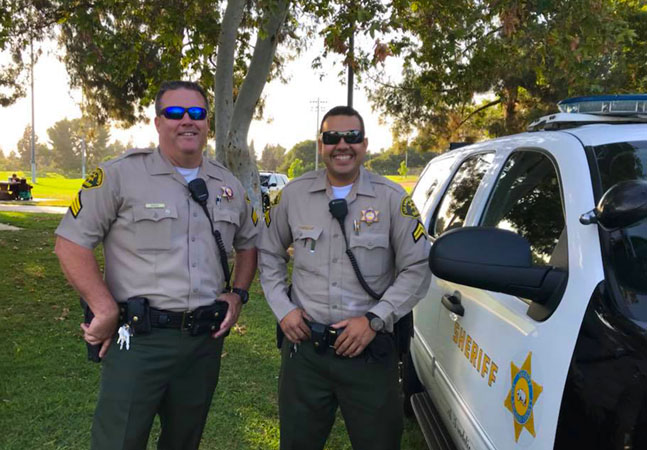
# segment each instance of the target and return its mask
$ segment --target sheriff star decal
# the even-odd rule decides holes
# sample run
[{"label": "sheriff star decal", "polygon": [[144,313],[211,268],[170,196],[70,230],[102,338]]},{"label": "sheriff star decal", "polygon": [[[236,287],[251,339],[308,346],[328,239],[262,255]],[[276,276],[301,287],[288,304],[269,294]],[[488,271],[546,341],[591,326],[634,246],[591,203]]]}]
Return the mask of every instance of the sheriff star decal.
[{"label": "sheriff star decal", "polygon": [[101,168],[97,168],[89,174],[82,185],[82,189],[91,189],[100,187],[103,183],[104,179],[104,173]]},{"label": "sheriff star decal", "polygon": [[504,406],[512,413],[515,437],[517,443],[524,427],[535,438],[534,417],[533,410],[544,388],[532,379],[532,373],[531,362],[532,352],[529,352],[520,369],[511,362],[511,387],[505,399]]}]

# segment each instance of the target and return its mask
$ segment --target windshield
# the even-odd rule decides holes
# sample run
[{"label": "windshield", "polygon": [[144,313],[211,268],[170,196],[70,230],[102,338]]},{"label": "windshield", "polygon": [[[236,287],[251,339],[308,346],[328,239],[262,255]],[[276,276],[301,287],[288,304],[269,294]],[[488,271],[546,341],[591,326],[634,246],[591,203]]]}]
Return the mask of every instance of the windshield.
[{"label": "windshield", "polygon": [[[616,280],[621,294],[622,307],[627,311],[632,318],[647,325],[647,219],[626,228],[611,232],[609,236],[609,242],[611,269]],[[647,141],[637,141],[608,144],[593,148],[601,178],[603,193],[619,182],[629,180],[647,180]]]}]

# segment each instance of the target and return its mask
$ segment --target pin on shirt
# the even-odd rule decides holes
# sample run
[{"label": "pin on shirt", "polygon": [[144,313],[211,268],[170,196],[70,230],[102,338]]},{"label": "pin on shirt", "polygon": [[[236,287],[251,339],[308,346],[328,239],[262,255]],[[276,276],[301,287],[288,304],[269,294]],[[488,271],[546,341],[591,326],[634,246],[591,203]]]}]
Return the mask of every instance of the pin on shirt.
[{"label": "pin on shirt", "polygon": [[355,235],[359,235],[360,229],[360,223],[357,219],[353,220],[353,227],[355,234]]},{"label": "pin on shirt", "polygon": [[232,198],[233,200],[234,194],[233,189],[229,186],[223,186],[221,187],[222,191],[222,198],[227,199],[225,200],[230,201]]},{"label": "pin on shirt", "polygon": [[379,211],[372,208],[367,208],[369,209],[363,210],[361,212],[361,222],[365,222],[369,226],[374,223],[379,222]]}]

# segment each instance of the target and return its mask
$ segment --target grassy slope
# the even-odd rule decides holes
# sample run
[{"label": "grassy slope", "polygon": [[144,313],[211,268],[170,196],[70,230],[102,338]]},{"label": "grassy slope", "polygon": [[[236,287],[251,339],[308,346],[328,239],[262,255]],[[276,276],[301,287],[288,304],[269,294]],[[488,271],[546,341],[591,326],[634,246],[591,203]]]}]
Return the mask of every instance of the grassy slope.
[{"label": "grassy slope", "polygon": [[[0,212],[0,222],[22,227],[21,232],[0,231],[0,259],[3,263],[3,274],[0,279],[0,357],[0,446],[3,450],[34,449],[86,449],[89,444],[89,435],[99,377],[99,366],[86,361],[79,325],[81,315],[77,296],[65,281],[53,252],[54,231],[61,216]],[[277,377],[280,358],[274,344],[274,319],[265,301],[259,284],[255,281],[250,291],[250,301],[243,311],[238,331],[234,331],[226,341],[220,380],[204,435],[202,448],[226,450],[278,449]],[[402,449],[409,450],[425,448],[423,437],[416,423],[407,420]],[[345,450],[351,448],[340,417],[326,448],[330,450]],[[156,424],[148,448],[154,448],[159,429]]]}]

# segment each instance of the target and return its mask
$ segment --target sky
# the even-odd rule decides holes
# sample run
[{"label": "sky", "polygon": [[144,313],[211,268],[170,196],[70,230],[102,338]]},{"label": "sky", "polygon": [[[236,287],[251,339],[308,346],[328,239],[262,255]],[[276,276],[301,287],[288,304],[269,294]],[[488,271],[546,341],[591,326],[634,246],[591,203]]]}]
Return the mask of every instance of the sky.
[{"label": "sky", "polygon": [[[327,74],[322,81],[309,65],[320,49],[315,46],[299,58],[288,63],[285,73],[290,79],[287,85],[275,80],[265,85],[264,93],[266,104],[264,120],[252,122],[248,137],[249,142],[253,141],[258,157],[266,144],[279,144],[288,150],[298,142],[309,139],[315,139],[318,126],[315,104],[318,98],[321,103],[321,116],[331,107],[347,103],[347,86],[336,76],[340,70],[339,56],[322,61]],[[65,118],[72,119],[80,117],[81,94],[79,90],[70,90],[69,79],[64,66],[57,58],[63,53],[52,42],[41,44],[43,52],[34,69],[35,129],[39,142],[49,142],[46,130],[56,122]],[[0,134],[0,147],[6,155],[15,148],[27,125],[31,123],[31,96],[29,88],[25,97],[8,107],[0,107],[0,123],[2,127]],[[363,86],[358,87],[356,82],[353,105],[363,116],[369,142],[369,152],[376,152],[390,147],[392,140],[389,121],[381,121],[378,113],[372,111]],[[140,124],[127,130],[113,128],[111,136],[125,144],[130,141],[136,146],[146,146],[151,142],[157,143],[157,135],[152,120],[147,124]],[[394,60],[390,73],[399,73],[398,63]],[[7,55],[0,54],[0,66],[9,60]],[[151,105],[149,117],[153,118],[154,110]]]}]

